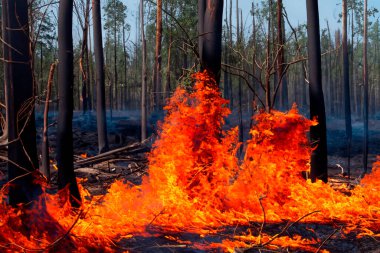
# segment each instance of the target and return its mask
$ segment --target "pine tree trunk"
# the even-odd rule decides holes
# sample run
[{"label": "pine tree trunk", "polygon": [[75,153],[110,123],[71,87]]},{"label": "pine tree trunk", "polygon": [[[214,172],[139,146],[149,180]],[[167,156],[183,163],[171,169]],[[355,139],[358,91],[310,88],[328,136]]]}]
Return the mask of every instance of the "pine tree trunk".
[{"label": "pine tree trunk", "polygon": [[364,173],[367,173],[368,161],[368,67],[367,50],[368,38],[367,33],[368,29],[367,6],[367,0],[364,0],[364,25],[363,30],[364,28],[363,39],[363,80],[364,96],[363,103],[364,129],[363,152],[363,165]]},{"label": "pine tree trunk", "polygon": [[90,0],[86,0],[85,16],[83,26],[83,35],[81,51],[80,56],[80,64],[82,80],[81,94],[83,115],[87,112],[88,108],[88,79],[89,75],[88,70],[88,57],[86,57],[86,55],[88,51],[88,36],[89,20],[90,4]]},{"label": "pine tree trunk", "polygon": [[[115,17],[114,22],[114,61],[114,96],[112,97],[111,98],[115,105],[115,110],[118,110],[118,81],[117,62],[117,21]],[[114,0],[114,7],[116,7],[116,1]],[[113,92],[113,91],[111,92],[112,94]]]},{"label": "pine tree trunk", "polygon": [[[269,13],[268,16],[268,26],[266,42],[266,60],[265,79],[265,104],[266,108],[265,108],[267,112],[270,112],[271,108],[271,97],[270,78],[270,65],[271,67],[270,58],[270,53],[271,49],[270,44],[271,21],[271,18]],[[272,0],[270,0],[269,3],[269,7],[271,10],[272,4]]]},{"label": "pine tree trunk", "polygon": [[58,188],[62,189],[69,185],[70,199],[70,204],[75,207],[80,207],[81,198],[77,184],[73,166],[73,134],[72,130],[73,108],[73,85],[74,81],[73,64],[73,53],[72,24],[73,0],[66,0],[59,3],[58,22],[58,57],[59,61],[58,70],[59,74],[58,78],[59,106],[58,117],[56,157],[58,169]]},{"label": "pine tree trunk", "polygon": [[328,177],[327,172],[327,152],[326,129],[326,122],[324,100],[321,79],[321,60],[320,37],[319,21],[318,2],[314,0],[306,0],[307,16],[308,53],[309,63],[309,80],[310,116],[311,119],[317,118],[319,125],[310,127],[310,136],[311,142],[315,147],[312,152],[311,159],[311,179],[314,183],[318,179],[327,182]]},{"label": "pine tree trunk", "polygon": [[156,26],[156,34],[155,55],[155,63],[154,67],[155,71],[154,81],[155,91],[155,107],[157,111],[160,107],[162,102],[161,101],[161,95],[162,89],[161,78],[162,80],[161,73],[161,66],[162,58],[161,54],[162,40],[162,0],[157,0],[157,5]]},{"label": "pine tree trunk", "polygon": [[221,50],[222,28],[223,6],[224,2],[217,0],[198,0],[198,13],[199,17],[198,24],[199,44],[199,52],[201,63],[201,67],[209,72],[215,79],[218,85],[220,80],[221,60]]},{"label": "pine tree trunk", "polygon": [[280,47],[278,53],[277,68],[278,82],[281,82],[280,87],[280,103],[281,109],[286,110],[290,109],[289,108],[288,99],[288,89],[287,80],[286,76],[284,72],[285,56],[284,48],[285,44],[285,27],[283,24],[282,10],[283,6],[282,0],[278,0],[277,3],[277,32],[278,46]]},{"label": "pine tree trunk", "polygon": [[125,20],[123,20],[123,45],[124,63],[124,79],[123,94],[123,98],[121,102],[122,104],[122,109],[126,109],[126,103],[128,99],[127,97],[129,94],[127,93],[128,81],[127,74],[128,70],[127,68],[128,60],[128,56],[126,46],[127,40],[126,42],[125,33]]},{"label": "pine tree trunk", "polygon": [[147,58],[145,33],[144,28],[144,4],[143,0],[140,0],[140,22],[141,28],[142,50],[142,82],[141,103],[141,135],[141,141],[144,141],[147,137],[147,107],[146,103],[147,101],[146,97],[147,89],[147,75],[146,62]]},{"label": "pine tree trunk", "polygon": [[51,91],[54,74],[55,68],[57,63],[53,63],[50,68],[47,86],[46,93],[44,112],[43,127],[42,139],[41,152],[41,160],[42,166],[41,170],[43,174],[44,174],[48,181],[50,181],[50,165],[49,148],[48,129],[48,125],[49,107],[50,103]]},{"label": "pine tree trunk", "polygon": [[96,104],[97,122],[98,144],[98,149],[100,154],[108,150],[107,126],[106,121],[106,113],[105,90],[105,83],[104,60],[104,55],[102,43],[102,36],[101,13],[100,0],[92,0],[93,28],[94,46],[96,77],[96,97],[97,95]]},{"label": "pine tree trunk", "polygon": [[347,152],[347,164],[348,176],[350,176],[350,157],[352,133],[351,116],[350,94],[349,67],[348,45],[347,44],[347,0],[342,0],[342,23],[343,27],[342,31],[343,31],[342,35],[343,42],[342,40],[343,56],[343,75],[344,97],[345,119],[346,132]]},{"label": "pine tree trunk", "polygon": [[[4,45],[5,56],[9,61],[5,62],[6,77],[10,79],[5,80],[7,95],[7,115],[8,137],[9,142],[8,149],[8,159],[13,162],[8,162],[8,180],[13,182],[9,192],[9,203],[14,206],[20,203],[27,203],[36,199],[41,193],[41,187],[33,183],[35,171],[38,169],[38,163],[36,145],[36,135],[34,105],[35,102],[32,76],[30,48],[28,17],[28,4],[26,0],[19,1],[6,1],[7,3],[2,2],[6,8],[7,14],[3,17],[3,22],[6,24],[5,35],[4,39],[6,44],[13,46],[11,48]],[[23,110],[22,116],[18,114]]]}]

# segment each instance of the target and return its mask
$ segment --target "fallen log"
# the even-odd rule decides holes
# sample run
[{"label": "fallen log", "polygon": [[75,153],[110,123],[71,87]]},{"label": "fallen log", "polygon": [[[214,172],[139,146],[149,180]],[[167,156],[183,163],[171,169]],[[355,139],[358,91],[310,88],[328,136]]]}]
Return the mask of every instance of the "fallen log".
[{"label": "fallen log", "polygon": [[77,168],[91,164],[96,163],[97,163],[110,159],[112,159],[114,155],[121,153],[125,153],[125,155],[129,155],[133,154],[146,152],[150,149],[145,145],[142,143],[138,142],[130,145],[112,150],[99,154],[95,156],[79,160],[74,162],[74,167]]}]

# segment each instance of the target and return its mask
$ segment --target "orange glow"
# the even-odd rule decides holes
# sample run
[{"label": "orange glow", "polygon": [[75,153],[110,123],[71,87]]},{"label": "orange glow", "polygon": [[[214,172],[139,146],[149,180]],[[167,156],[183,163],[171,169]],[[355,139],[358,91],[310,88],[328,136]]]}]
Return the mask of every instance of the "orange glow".
[{"label": "orange glow", "polygon": [[[306,135],[310,125],[318,124],[301,116],[295,106],[287,113],[273,111],[269,114],[262,112],[254,118],[256,124],[250,132],[253,137],[248,141],[244,159],[240,162],[236,156],[238,148],[238,128],[223,130],[224,120],[230,113],[225,99],[221,98],[217,85],[206,73],[194,74],[195,83],[192,93],[182,88],[177,89],[165,108],[169,112],[160,126],[159,137],[149,155],[149,169],[140,186],[120,181],[114,182],[105,196],[91,196],[84,188],[80,187],[83,198],[82,212],[78,214],[71,212],[68,203],[62,207],[58,197],[66,192],[54,195],[44,194],[43,198],[46,202],[47,215],[40,215],[38,210],[25,211],[37,217],[29,237],[22,230],[20,214],[24,213],[5,204],[6,191],[1,191],[0,226],[0,246],[9,252],[22,251],[16,244],[28,249],[45,248],[70,230],[69,244],[78,252],[91,252],[91,249],[102,247],[107,251],[113,251],[113,245],[120,240],[140,236],[164,235],[169,240],[201,249],[221,248],[226,252],[233,252],[235,248],[264,246],[270,249],[286,246],[308,251],[315,251],[322,240],[303,238],[299,235],[290,236],[286,234],[270,235],[249,230],[250,223],[267,224],[281,223],[285,221],[318,224],[330,224],[334,222],[342,224],[342,233],[357,232],[359,236],[380,237],[380,160],[374,164],[374,168],[348,196],[319,181],[314,184],[302,178],[301,172],[310,170],[310,146]],[[221,233],[229,227],[241,227],[247,227],[244,233],[233,234],[219,242],[193,243],[175,236],[181,233],[196,233],[201,238]]]},{"label": "orange glow", "polygon": [[80,154],[80,157],[84,159],[88,157],[87,153],[84,153]]}]

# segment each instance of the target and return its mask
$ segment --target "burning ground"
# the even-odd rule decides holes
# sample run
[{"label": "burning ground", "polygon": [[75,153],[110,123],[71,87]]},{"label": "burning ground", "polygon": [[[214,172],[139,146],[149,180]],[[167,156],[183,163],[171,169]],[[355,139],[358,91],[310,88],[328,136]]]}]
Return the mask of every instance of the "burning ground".
[{"label": "burning ground", "polygon": [[[310,126],[317,123],[309,120],[300,115],[295,107],[287,113],[277,112],[258,114],[255,118],[256,125],[250,130],[251,138],[245,145],[245,156],[241,161],[236,158],[240,145],[238,141],[238,129],[222,130],[230,111],[226,106],[228,102],[221,97],[215,82],[204,73],[197,73],[193,90],[178,88],[166,107],[168,112],[160,127],[160,131],[151,151],[148,155],[148,168],[139,185],[125,180],[116,180],[110,186],[106,194],[94,196],[81,186],[83,204],[81,209],[73,213],[67,203],[62,207],[65,191],[55,195],[44,194],[42,198],[46,206],[46,213],[42,207],[24,211],[10,208],[3,200],[0,212],[0,251],[9,252],[21,251],[90,252],[235,252],[257,252],[262,251],[287,252],[341,252],[353,251],[374,252],[379,249],[380,231],[380,198],[379,194],[380,162],[375,162],[371,174],[365,176],[354,189],[337,190],[322,182],[312,183],[303,179],[302,172],[309,170],[309,160],[311,149],[306,135]],[[25,219],[32,224],[32,229],[27,232],[24,225]],[[2,190],[2,199],[6,198],[6,192]]]}]

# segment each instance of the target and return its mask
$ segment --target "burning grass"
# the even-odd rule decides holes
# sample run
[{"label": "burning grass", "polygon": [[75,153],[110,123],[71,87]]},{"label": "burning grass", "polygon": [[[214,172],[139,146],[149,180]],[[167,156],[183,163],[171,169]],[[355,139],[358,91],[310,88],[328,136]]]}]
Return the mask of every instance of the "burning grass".
[{"label": "burning grass", "polygon": [[[338,232],[344,235],[355,232],[358,237],[369,236],[378,241],[380,234],[380,183],[380,162],[375,163],[371,174],[366,176],[349,196],[333,189],[320,181],[314,184],[302,178],[301,172],[309,170],[310,146],[306,135],[310,126],[317,123],[300,116],[295,107],[286,113],[273,111],[270,115],[263,112],[255,117],[256,124],[251,131],[252,139],[248,141],[244,160],[239,162],[236,155],[239,145],[237,127],[227,131],[222,130],[224,120],[230,112],[215,83],[206,73],[194,74],[195,84],[192,92],[178,88],[166,107],[168,113],[160,128],[159,138],[149,156],[149,169],[140,186],[120,181],[114,182],[105,196],[92,196],[82,188],[83,203],[81,211],[73,213],[68,205],[61,206],[58,195],[43,194],[46,205],[46,212],[35,209],[24,212],[22,207],[13,210],[2,201],[0,213],[0,246],[7,252],[52,249],[63,252],[70,248],[78,252],[107,251],[123,251],[115,246],[118,241],[138,237],[164,236],[185,246],[204,250],[221,249],[227,253],[239,248],[266,248],[275,250],[284,247],[294,248],[305,251],[318,251],[325,242],[320,239],[286,234],[288,229],[298,223],[311,224],[339,224],[339,229],[324,237],[328,239]],[[201,240],[194,242],[174,236],[180,234],[195,234],[201,239],[222,233],[226,234],[219,241]],[[281,223],[284,227],[273,236],[266,232],[266,227]],[[33,219],[31,231],[23,231],[23,215]]]}]

